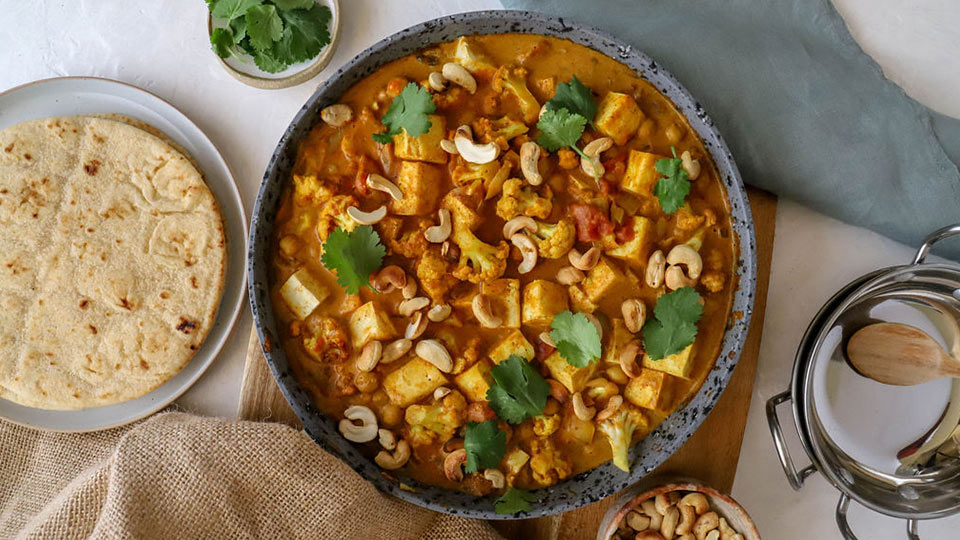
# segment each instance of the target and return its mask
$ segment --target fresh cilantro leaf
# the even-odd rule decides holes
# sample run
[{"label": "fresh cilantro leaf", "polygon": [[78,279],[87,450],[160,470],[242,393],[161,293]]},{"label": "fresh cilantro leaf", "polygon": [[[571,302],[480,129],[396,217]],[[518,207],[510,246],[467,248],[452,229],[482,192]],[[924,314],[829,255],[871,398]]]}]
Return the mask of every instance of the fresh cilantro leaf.
[{"label": "fresh cilantro leaf", "polygon": [[691,185],[688,179],[688,174],[682,167],[682,160],[676,157],[676,151],[672,148],[674,158],[659,159],[655,165],[656,171],[662,175],[655,186],[654,193],[659,200],[662,210],[667,214],[673,214],[682,206],[691,189]]},{"label": "fresh cilantro leaf", "polygon": [[587,121],[583,116],[571,113],[566,107],[555,110],[546,110],[536,125],[540,131],[537,143],[549,151],[554,152],[560,148],[566,146],[570,147],[582,155],[582,153],[575,145],[582,135]]},{"label": "fresh cilantro leaf", "polygon": [[482,469],[496,468],[505,455],[506,449],[506,433],[498,429],[496,420],[487,420],[480,423],[469,421],[466,426],[466,432],[464,440],[464,445],[467,455],[467,462],[464,469],[468,473],[475,473]]},{"label": "fresh cilantro leaf", "polygon": [[370,274],[380,267],[386,252],[385,248],[380,242],[380,237],[371,225],[361,225],[349,233],[338,227],[330,234],[323,246],[322,264],[329,270],[336,272],[338,284],[349,294],[357,294],[362,286],[370,286],[369,281]]},{"label": "fresh cilantro leaf", "polygon": [[250,8],[262,5],[262,0],[215,0],[207,3],[213,17],[230,21],[236,18],[244,16]]},{"label": "fresh cilantro leaf", "polygon": [[281,39],[283,31],[283,23],[274,5],[260,5],[249,8],[245,16],[248,36],[253,47],[259,51],[265,52],[272,48],[273,43]]},{"label": "fresh cilantro leaf", "polygon": [[645,351],[654,360],[659,360],[682,351],[688,346],[694,342],[697,332],[696,324],[700,319],[703,313],[703,308],[700,303],[700,296],[692,287],[684,287],[660,297],[654,310],[655,320],[648,321],[642,329]]},{"label": "fresh cilantro leaf", "polygon": [[271,51],[264,51],[254,50],[253,54],[254,61],[258,68],[268,73],[278,73],[285,70],[288,66],[287,64],[279,60],[273,55]]},{"label": "fresh cilantro leaf", "polygon": [[246,21],[245,17],[239,17],[229,22],[229,27],[233,34],[234,38],[234,43],[239,44],[246,36]]},{"label": "fresh cilantro leaf", "polygon": [[531,510],[531,503],[537,502],[537,498],[530,492],[510,487],[500,498],[495,501],[495,514],[506,514],[510,515]]},{"label": "fresh cilantro leaf", "polygon": [[393,100],[388,110],[380,120],[389,129],[385,132],[374,134],[372,139],[381,144],[386,144],[392,141],[393,136],[400,133],[401,129],[405,130],[409,135],[415,137],[429,131],[431,124],[428,115],[436,111],[436,106],[430,93],[424,88],[411,81]]},{"label": "fresh cilantro leaf", "polygon": [[600,358],[602,352],[600,337],[595,327],[584,314],[565,311],[556,315],[552,320],[550,336],[554,341],[561,356],[571,365],[577,367],[585,367],[590,363]]},{"label": "fresh cilantro leaf", "polygon": [[276,5],[278,9],[286,11],[296,9],[307,9],[320,4],[317,4],[316,0],[270,0]]},{"label": "fresh cilantro leaf", "polygon": [[569,83],[561,83],[557,85],[555,94],[546,104],[547,110],[557,110],[564,108],[573,114],[581,116],[591,123],[596,113],[597,105],[592,96],[590,89],[581,83],[575,74]]},{"label": "fresh cilantro leaf", "polygon": [[490,372],[495,382],[487,391],[486,397],[490,405],[500,418],[512,424],[518,424],[527,418],[538,415],[543,412],[550,389],[545,379],[525,360],[515,355],[511,355],[508,359],[493,367]]},{"label": "fresh cilantro leaf", "polygon": [[227,58],[231,56],[234,43],[234,37],[230,28],[215,28],[210,36],[211,45],[215,53],[222,58]]},{"label": "fresh cilantro leaf", "polygon": [[284,30],[280,40],[275,46],[276,55],[280,58],[284,58],[288,64],[307,61],[317,56],[323,47],[330,43],[329,24],[331,17],[330,9],[326,6],[317,4],[311,0],[309,4],[314,6],[309,9],[292,9],[288,11],[280,11],[279,14],[284,23]]}]

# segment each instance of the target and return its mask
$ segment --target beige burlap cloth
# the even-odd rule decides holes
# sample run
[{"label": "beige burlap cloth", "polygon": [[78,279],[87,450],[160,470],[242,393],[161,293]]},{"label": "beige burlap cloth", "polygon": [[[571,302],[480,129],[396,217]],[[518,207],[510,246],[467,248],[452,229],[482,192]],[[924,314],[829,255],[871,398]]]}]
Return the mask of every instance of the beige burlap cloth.
[{"label": "beige burlap cloth", "polygon": [[0,538],[175,538],[360,539],[364,540],[433,539],[499,539],[493,528],[482,522],[435,513],[381,494],[347,466],[314,444],[306,435],[284,425],[203,418],[181,413],[162,413],[131,427],[90,434],[62,434],[41,432],[0,421]]}]

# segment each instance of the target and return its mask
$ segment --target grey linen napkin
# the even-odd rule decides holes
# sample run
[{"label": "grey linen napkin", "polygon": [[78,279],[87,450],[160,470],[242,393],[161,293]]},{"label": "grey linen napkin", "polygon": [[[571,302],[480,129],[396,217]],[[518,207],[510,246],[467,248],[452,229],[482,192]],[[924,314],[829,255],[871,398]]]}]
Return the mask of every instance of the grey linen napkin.
[{"label": "grey linen napkin", "polygon": [[[501,0],[506,8],[533,10],[574,20],[605,30],[651,56],[698,98],[728,143],[745,181],[852,224],[864,226],[913,246],[936,228],[960,221],[960,121],[934,113],[907,96],[902,89],[884,77],[878,65],[859,48],[829,0]],[[946,255],[960,256],[960,242],[950,242]]]}]

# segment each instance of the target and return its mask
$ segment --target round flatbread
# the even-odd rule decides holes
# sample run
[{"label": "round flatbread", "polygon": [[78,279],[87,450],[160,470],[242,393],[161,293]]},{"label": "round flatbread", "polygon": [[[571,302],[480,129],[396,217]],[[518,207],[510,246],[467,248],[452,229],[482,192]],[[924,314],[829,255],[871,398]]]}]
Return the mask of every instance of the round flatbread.
[{"label": "round flatbread", "polygon": [[112,404],[145,395],[179,372],[199,349],[214,321],[224,281],[226,251],[224,232],[216,201],[191,160],[163,139],[126,123],[100,117],[74,116],[28,121],[0,131],[0,397],[23,405],[47,409],[76,409]]}]

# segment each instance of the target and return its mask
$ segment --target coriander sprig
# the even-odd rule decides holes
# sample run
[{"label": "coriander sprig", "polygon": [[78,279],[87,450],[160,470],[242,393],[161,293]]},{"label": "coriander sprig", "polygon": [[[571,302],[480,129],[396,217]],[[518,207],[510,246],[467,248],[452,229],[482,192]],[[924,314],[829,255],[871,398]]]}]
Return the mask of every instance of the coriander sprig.
[{"label": "coriander sprig", "polygon": [[330,234],[322,246],[323,252],[321,259],[322,264],[329,270],[336,272],[337,282],[349,294],[357,294],[362,287],[366,286],[371,288],[369,280],[371,274],[379,268],[386,253],[385,247],[381,244],[379,234],[369,225],[362,225],[349,232],[338,227]]},{"label": "coriander sprig", "polygon": [[700,302],[700,296],[692,287],[684,287],[660,297],[654,309],[655,319],[647,322],[642,329],[645,351],[654,360],[659,360],[682,351],[694,342],[698,331],[696,324],[703,314],[703,308]]},{"label": "coriander sprig", "polygon": [[656,171],[661,175],[655,187],[654,192],[660,203],[661,208],[665,214],[673,214],[683,205],[691,189],[691,184],[688,178],[688,173],[682,166],[682,160],[677,157],[675,147],[670,147],[674,158],[666,158],[658,160],[655,165]]},{"label": "coriander sprig", "polygon": [[573,313],[568,310],[558,314],[552,319],[550,337],[554,341],[561,356],[572,366],[581,368],[598,359],[602,351],[600,337],[595,327],[583,313]]},{"label": "coriander sprig", "polygon": [[381,121],[388,129],[384,132],[373,134],[372,139],[381,144],[387,144],[391,142],[394,136],[405,130],[411,137],[416,137],[428,131],[432,125],[428,116],[437,110],[432,95],[424,88],[411,82],[404,87],[400,94],[395,97]]}]

